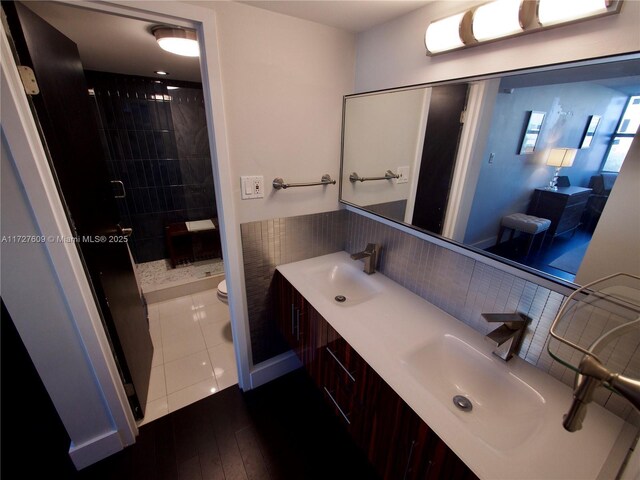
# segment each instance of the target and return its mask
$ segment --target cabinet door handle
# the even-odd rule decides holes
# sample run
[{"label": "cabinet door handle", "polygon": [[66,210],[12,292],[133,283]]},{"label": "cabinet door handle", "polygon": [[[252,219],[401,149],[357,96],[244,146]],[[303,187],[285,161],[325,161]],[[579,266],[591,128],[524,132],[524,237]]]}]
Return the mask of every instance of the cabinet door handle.
[{"label": "cabinet door handle", "polygon": [[291,335],[293,335],[295,330],[294,329],[294,321],[295,323],[294,310],[295,308],[293,302],[291,305]]},{"label": "cabinet door handle", "polygon": [[[410,471],[411,466],[411,462],[413,454],[416,441],[412,439],[409,454],[407,461],[403,478],[406,480]],[[429,467],[427,468],[430,468],[430,464]],[[428,474],[428,469],[427,472]]]},{"label": "cabinet door handle", "polygon": [[299,341],[300,339],[300,309],[296,310],[296,324],[297,328],[296,329],[296,340]]},{"label": "cabinet door handle", "polygon": [[337,357],[332,351],[329,347],[325,347],[327,352],[328,352],[349,377],[354,383],[356,381],[352,374],[349,371]]},{"label": "cabinet door handle", "polygon": [[432,460],[428,460],[428,464],[424,477],[427,478],[433,465],[433,461]]},{"label": "cabinet door handle", "polygon": [[326,386],[323,387],[326,393],[329,397],[344,419],[347,423],[347,425],[351,423],[348,417],[349,414],[345,414],[344,412],[328,389],[327,390]]}]

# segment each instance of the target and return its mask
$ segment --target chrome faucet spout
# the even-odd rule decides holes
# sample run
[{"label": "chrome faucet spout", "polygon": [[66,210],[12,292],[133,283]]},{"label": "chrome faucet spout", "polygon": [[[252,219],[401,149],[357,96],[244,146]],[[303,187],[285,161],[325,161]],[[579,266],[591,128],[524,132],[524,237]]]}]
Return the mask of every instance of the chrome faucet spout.
[{"label": "chrome faucet spout", "polygon": [[485,338],[496,347],[492,353],[503,360],[507,361],[511,359],[518,349],[525,330],[528,318],[518,313],[483,313],[482,317],[489,322],[502,322],[503,324],[494,330],[487,334]]},{"label": "chrome faucet spout", "polygon": [[380,246],[376,244],[368,243],[364,251],[359,252],[351,254],[351,258],[355,260],[364,259],[364,273],[371,274],[375,273],[378,260],[380,252]]}]

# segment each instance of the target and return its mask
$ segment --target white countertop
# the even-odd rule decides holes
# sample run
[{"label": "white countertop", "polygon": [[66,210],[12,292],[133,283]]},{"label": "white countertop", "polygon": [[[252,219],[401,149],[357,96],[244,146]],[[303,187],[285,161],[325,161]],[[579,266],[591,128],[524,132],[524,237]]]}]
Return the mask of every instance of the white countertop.
[{"label": "white countertop", "polygon": [[[355,304],[337,303],[310,273],[332,264],[350,264],[361,270],[362,262],[353,261],[345,251],[276,267],[283,275],[452,450],[482,479],[585,479],[597,477],[620,433],[625,422],[593,402],[589,404],[582,430],[571,434],[562,428],[562,419],[572,402],[572,389],[516,356],[506,363],[491,354],[492,348],[482,335],[448,314],[379,273],[370,276],[362,272],[368,285],[373,285],[378,293]],[[537,391],[544,406],[528,419],[533,432],[522,438],[516,435],[511,439],[508,419],[502,420],[500,412],[496,412],[495,439],[487,441],[469,430],[470,414],[458,411],[451,402],[443,402],[410,372],[406,360],[411,353],[440,338],[451,335],[466,342],[510,372],[522,378]]]}]

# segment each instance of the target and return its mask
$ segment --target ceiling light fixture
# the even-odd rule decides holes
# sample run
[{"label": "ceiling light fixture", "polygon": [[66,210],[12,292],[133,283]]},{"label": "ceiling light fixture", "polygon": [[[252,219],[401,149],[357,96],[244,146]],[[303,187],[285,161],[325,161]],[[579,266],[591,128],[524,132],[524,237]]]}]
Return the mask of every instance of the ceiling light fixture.
[{"label": "ceiling light fixture", "polygon": [[430,23],[425,31],[425,44],[428,55],[436,55],[441,53],[479,45],[483,43],[558,27],[566,24],[619,13],[623,0],[495,0]]},{"label": "ceiling light fixture", "polygon": [[164,26],[157,26],[152,28],[152,32],[161,48],[166,51],[182,56],[195,57],[199,57],[199,47],[197,39],[197,35],[195,30]]},{"label": "ceiling light fixture", "polygon": [[169,75],[169,73],[165,71],[159,70],[153,72],[157,74],[157,75],[161,75],[164,76]]}]

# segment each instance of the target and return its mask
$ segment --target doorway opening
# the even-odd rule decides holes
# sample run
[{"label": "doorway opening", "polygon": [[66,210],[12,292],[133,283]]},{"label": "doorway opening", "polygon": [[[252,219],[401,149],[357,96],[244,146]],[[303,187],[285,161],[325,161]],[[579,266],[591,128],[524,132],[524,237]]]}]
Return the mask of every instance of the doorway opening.
[{"label": "doorway opening", "polygon": [[[123,51],[138,54],[146,48],[159,48],[149,31],[153,23],[51,2],[32,2],[28,7],[78,45],[93,109],[122,228],[131,232],[128,243],[139,289],[147,304],[149,330],[154,349],[143,424],[221,390],[238,382],[228,306],[222,294],[224,271],[204,102],[198,58],[187,59],[163,52],[160,65],[156,58],[155,69],[149,68]],[[96,52],[93,42],[101,38],[101,29],[117,32],[129,42],[129,49],[124,49],[115,44]],[[168,71],[170,75],[160,76],[155,71]],[[82,25],[92,25],[90,33]]]}]

